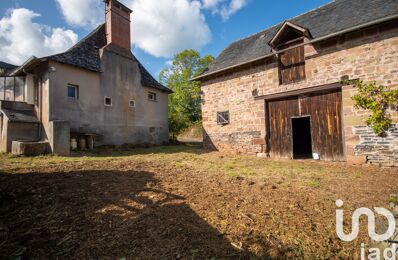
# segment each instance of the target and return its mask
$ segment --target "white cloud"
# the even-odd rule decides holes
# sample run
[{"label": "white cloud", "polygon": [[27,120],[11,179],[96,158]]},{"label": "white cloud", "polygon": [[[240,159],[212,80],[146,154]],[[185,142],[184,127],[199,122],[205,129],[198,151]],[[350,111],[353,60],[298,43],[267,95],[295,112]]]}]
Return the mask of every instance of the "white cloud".
[{"label": "white cloud", "polygon": [[121,1],[133,10],[132,19],[132,40],[133,44],[148,53],[156,57],[170,57],[182,50],[190,48],[199,49],[208,43],[211,38],[211,33],[209,28],[201,11],[201,3],[198,1],[184,0],[126,0]]},{"label": "white cloud", "polygon": [[19,65],[23,63],[28,58],[33,55],[40,57],[62,52],[69,48],[77,42],[78,38],[77,34],[70,30],[66,30],[59,28],[53,28],[33,22],[32,20],[40,15],[30,10],[23,8],[15,9],[9,11],[7,15],[0,20],[0,59],[4,61]]},{"label": "white cloud", "polygon": [[[124,4],[133,10],[132,19],[132,42],[134,46],[156,57],[170,57],[180,51],[190,48],[199,49],[211,41],[211,32],[208,25],[205,20],[204,11],[208,11],[221,16],[224,21],[246,5],[249,0],[144,0],[119,0]],[[91,27],[104,21],[104,11],[102,1],[96,0],[56,0],[65,19],[71,25]]]},{"label": "white cloud", "polygon": [[104,21],[104,15],[102,5],[103,7],[102,1],[98,0],[56,0],[63,15],[68,24],[78,26],[87,26],[94,27],[98,25]]},{"label": "white cloud", "polygon": [[209,9],[217,8],[217,7],[220,3],[226,1],[224,0],[202,0],[203,6],[204,8]]},{"label": "white cloud", "polygon": [[212,11],[214,15],[215,14],[219,14],[222,18],[224,22],[227,20],[234,14],[242,8],[248,3],[248,0],[202,0],[203,6],[204,9],[208,9]]}]

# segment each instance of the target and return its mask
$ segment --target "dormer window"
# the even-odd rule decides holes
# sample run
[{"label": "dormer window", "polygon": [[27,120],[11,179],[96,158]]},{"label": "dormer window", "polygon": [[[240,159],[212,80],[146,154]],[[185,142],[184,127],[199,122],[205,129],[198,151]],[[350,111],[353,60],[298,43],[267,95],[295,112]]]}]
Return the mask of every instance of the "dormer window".
[{"label": "dormer window", "polygon": [[302,44],[306,38],[310,38],[311,36],[308,30],[294,24],[290,22],[285,22],[272,39],[269,44],[274,51],[279,53],[279,80],[281,85],[285,84],[289,84],[301,81],[306,79],[305,71],[305,63],[304,46],[300,44]]}]

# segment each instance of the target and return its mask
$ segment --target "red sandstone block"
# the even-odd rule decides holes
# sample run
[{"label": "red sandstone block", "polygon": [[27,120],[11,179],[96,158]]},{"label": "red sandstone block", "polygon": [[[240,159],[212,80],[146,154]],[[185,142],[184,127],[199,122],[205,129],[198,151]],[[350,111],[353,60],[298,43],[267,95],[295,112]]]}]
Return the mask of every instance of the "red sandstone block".
[{"label": "red sandstone block", "polygon": [[261,138],[257,139],[253,139],[253,145],[265,145],[266,143],[265,139]]}]

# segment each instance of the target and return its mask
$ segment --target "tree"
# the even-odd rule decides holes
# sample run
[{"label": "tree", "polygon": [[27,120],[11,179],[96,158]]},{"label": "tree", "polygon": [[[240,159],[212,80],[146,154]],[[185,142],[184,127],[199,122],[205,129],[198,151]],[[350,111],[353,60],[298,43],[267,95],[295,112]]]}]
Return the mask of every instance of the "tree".
[{"label": "tree", "polygon": [[159,76],[160,82],[174,91],[173,95],[169,95],[169,125],[171,137],[174,139],[186,128],[192,124],[201,120],[200,95],[200,83],[195,81],[189,81],[193,78],[201,74],[210,64],[214,59],[210,54],[203,57],[195,50],[189,49],[190,50],[185,50],[174,56],[174,58],[171,65],[161,71]]},{"label": "tree", "polygon": [[398,89],[391,89],[385,86],[376,84],[374,81],[365,83],[361,80],[349,80],[343,82],[346,84],[354,85],[359,92],[352,97],[355,102],[355,107],[371,111],[371,114],[367,120],[367,124],[372,128],[377,135],[381,136],[385,135],[385,133],[390,127],[392,123],[391,115],[388,112],[388,110],[398,110]]}]

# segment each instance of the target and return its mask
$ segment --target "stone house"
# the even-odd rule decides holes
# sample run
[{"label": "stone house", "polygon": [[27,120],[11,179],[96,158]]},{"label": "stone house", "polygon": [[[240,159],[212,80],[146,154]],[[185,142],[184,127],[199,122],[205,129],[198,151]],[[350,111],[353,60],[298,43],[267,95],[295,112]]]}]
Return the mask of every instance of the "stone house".
[{"label": "stone house", "polygon": [[45,149],[56,154],[68,155],[71,148],[92,148],[97,145],[150,144],[158,145],[168,141],[168,96],[172,91],[155,80],[131,52],[130,25],[130,9],[115,0],[106,0],[106,23],[100,26],[70,49],[63,53],[41,58],[33,57],[0,79],[0,98],[1,126],[0,151],[9,152],[15,148],[16,152],[28,151],[32,145],[41,151]]},{"label": "stone house", "polygon": [[[202,83],[202,111],[204,134],[204,146],[222,151],[257,154],[277,158],[311,158],[334,161],[365,162],[396,166],[398,162],[398,125],[394,124],[384,138],[376,136],[365,123],[368,113],[354,108],[354,103],[351,98],[355,92],[354,86],[343,86],[340,82],[344,79],[361,79],[392,87],[398,86],[398,0],[335,0],[327,4],[233,43],[221,53],[203,74],[194,79]],[[391,111],[394,122],[398,123],[397,112]]]}]

